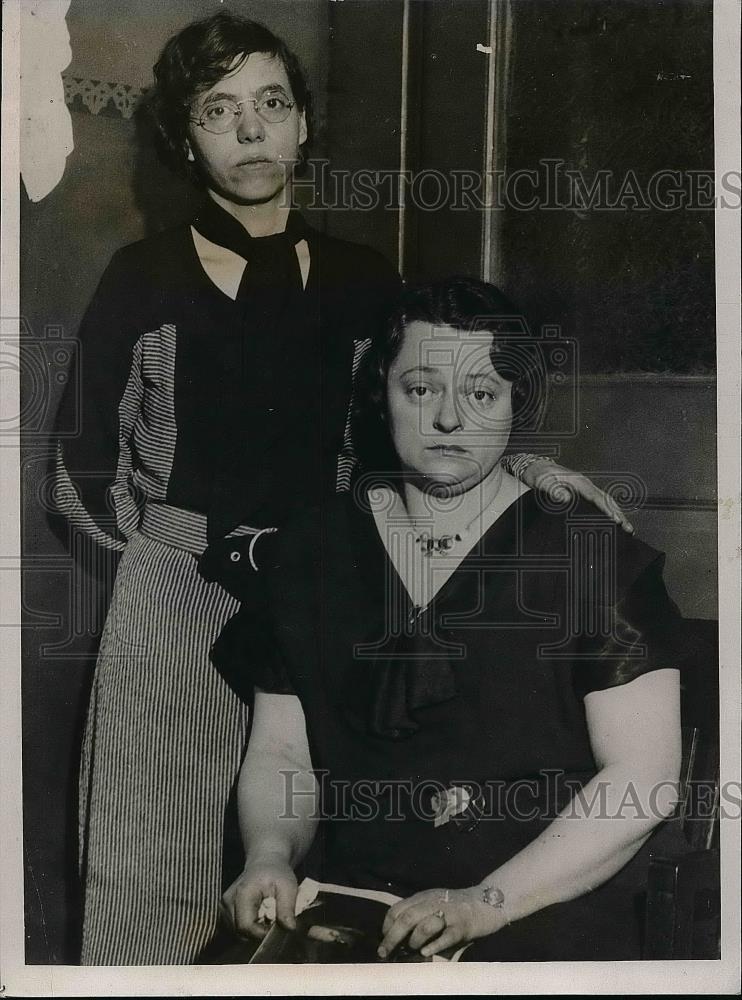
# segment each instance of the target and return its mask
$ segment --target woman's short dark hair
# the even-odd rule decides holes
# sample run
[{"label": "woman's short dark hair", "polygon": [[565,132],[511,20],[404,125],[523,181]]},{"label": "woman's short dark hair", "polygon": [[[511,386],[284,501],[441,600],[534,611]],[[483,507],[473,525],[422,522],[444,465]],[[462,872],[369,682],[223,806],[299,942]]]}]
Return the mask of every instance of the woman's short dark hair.
[{"label": "woman's short dark hair", "polygon": [[304,111],[309,119],[311,98],[298,58],[279,37],[262,24],[227,12],[220,13],[192,23],[172,37],[165,45],[153,69],[155,81],[145,100],[145,107],[155,126],[158,149],[165,162],[178,171],[194,176],[193,169],[187,158],[187,142],[190,106],[194,99],[224,77],[238,58],[257,52],[266,53],[281,60],[286,71],[294,98],[300,111]]},{"label": "woman's short dark hair", "polygon": [[454,277],[406,289],[388,320],[385,330],[372,344],[363,356],[357,376],[352,419],[352,433],[354,448],[364,471],[378,473],[395,471],[398,466],[389,428],[387,412],[387,381],[390,368],[401,350],[406,327],[416,321],[473,332],[491,333],[490,360],[501,377],[512,383],[513,431],[535,431],[540,421],[545,400],[545,367],[541,350],[524,317],[503,292],[492,284],[466,277]]}]

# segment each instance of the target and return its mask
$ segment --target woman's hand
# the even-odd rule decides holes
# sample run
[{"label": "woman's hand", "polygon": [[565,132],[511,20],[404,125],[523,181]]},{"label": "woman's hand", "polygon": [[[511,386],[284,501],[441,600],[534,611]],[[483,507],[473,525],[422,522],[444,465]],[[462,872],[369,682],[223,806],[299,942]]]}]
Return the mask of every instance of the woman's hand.
[{"label": "woman's hand", "polygon": [[270,854],[248,859],[242,874],[224,893],[220,906],[220,912],[227,925],[240,935],[263,938],[269,929],[269,921],[258,917],[263,901],[275,901],[275,917],[286,929],[295,929],[295,907],[297,892],[297,880],[291,867],[283,856]]},{"label": "woman's hand", "polygon": [[384,936],[378,950],[379,957],[385,958],[408,937],[409,948],[420,949],[423,956],[428,957],[455,946],[462,946],[475,939],[498,931],[507,922],[502,911],[482,901],[482,886],[453,890],[437,889],[420,892],[393,905],[387,913],[382,930]]},{"label": "woman's hand", "polygon": [[556,501],[566,501],[575,493],[592,504],[618,524],[628,533],[634,533],[634,527],[611,496],[599,488],[587,477],[548,459],[537,459],[525,467],[520,475],[524,484],[534,489],[538,489],[548,494]]}]

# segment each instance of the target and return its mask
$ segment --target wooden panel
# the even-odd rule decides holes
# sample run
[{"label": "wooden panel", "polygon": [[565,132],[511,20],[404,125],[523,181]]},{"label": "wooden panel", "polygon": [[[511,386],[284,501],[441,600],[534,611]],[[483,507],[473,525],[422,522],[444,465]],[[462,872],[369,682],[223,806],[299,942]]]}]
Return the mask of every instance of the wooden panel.
[{"label": "wooden panel", "polygon": [[[686,617],[717,618],[716,405],[716,383],[711,377],[625,376],[584,378],[577,391],[567,383],[554,388],[545,425],[555,436],[543,440],[568,467],[581,470],[602,486],[625,481],[630,516],[640,537],[667,554],[665,577],[669,590]],[[568,436],[564,433],[576,421],[576,435]],[[642,504],[638,510],[631,494]]]},{"label": "wooden panel", "polygon": [[[476,48],[487,41],[487,0],[414,0],[409,4],[407,78],[406,168],[409,172],[404,220],[404,277],[418,281],[454,273],[480,274],[482,211],[464,207],[455,173],[468,173],[481,185],[484,149],[487,55]],[[404,45],[403,38],[405,4],[400,0],[346,0],[331,5],[330,88],[328,103],[328,151],[331,172],[349,171],[351,178],[363,172],[384,172],[377,185],[381,203],[365,209],[357,197],[328,211],[327,226],[329,233],[376,246],[391,260],[399,264],[398,243],[400,221],[396,199],[388,198],[396,179],[389,176],[401,169],[400,151]]]},{"label": "wooden panel", "polygon": [[410,99],[410,130],[416,141],[411,144],[409,166],[414,178],[407,216],[406,276],[418,281],[454,274],[480,276],[482,212],[475,207],[463,207],[461,175],[466,174],[481,181],[483,168],[488,55],[477,50],[477,43],[487,46],[487,3],[482,0],[438,0],[412,6],[415,22],[411,31],[410,63],[414,70]]},{"label": "wooden panel", "polygon": [[[625,472],[640,479],[648,495],[716,503],[716,384],[714,378],[678,378],[627,374],[623,376],[583,378],[576,391],[567,383],[553,388],[546,426],[558,436],[564,461],[580,463],[577,467],[594,472]],[[577,413],[577,434],[569,439],[565,433]]]},{"label": "wooden panel", "polygon": [[[504,232],[508,293],[539,322],[557,323],[580,340],[585,371],[697,372],[714,370],[714,213],[688,171],[713,171],[712,3],[693,0],[597,2],[590,0],[529,0],[513,3],[514,43],[507,157],[508,173],[535,170],[538,207],[526,208],[534,187],[524,175],[518,205],[507,206]],[[607,197],[582,210],[570,197],[563,170],[575,170],[590,185],[600,171],[607,172]],[[700,208],[671,208],[669,189],[677,187]],[[652,179],[661,171],[683,171],[680,182],[666,178],[652,195]],[[547,180],[561,161],[561,180]],[[632,185],[639,193],[634,203],[629,193]]]}]

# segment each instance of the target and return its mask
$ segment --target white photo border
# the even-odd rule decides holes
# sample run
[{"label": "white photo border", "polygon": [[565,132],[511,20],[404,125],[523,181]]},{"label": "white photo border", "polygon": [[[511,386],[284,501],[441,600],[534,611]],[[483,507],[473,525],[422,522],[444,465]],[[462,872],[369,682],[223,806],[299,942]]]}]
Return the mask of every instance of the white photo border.
[{"label": "white photo border", "polygon": [[[526,963],[292,967],[200,966],[118,968],[26,965],[24,959],[20,668],[20,627],[4,624],[0,641],[0,802],[2,806],[0,866],[0,996],[306,995],[491,994],[737,994],[740,980],[740,822],[722,819],[722,960],[714,962]],[[716,208],[716,283],[718,410],[719,581],[721,636],[720,676],[722,783],[740,781],[740,422],[740,206]],[[1,263],[3,332],[19,318],[19,29],[21,0],[3,0],[2,192],[1,197],[2,249]],[[715,0],[714,9],[715,161],[717,182],[725,172],[740,170],[740,5],[738,0]],[[3,490],[0,511],[0,594],[1,622],[20,622],[20,443],[7,440],[0,453]],[[18,411],[19,383],[17,367],[9,364],[0,369],[0,419]]]}]

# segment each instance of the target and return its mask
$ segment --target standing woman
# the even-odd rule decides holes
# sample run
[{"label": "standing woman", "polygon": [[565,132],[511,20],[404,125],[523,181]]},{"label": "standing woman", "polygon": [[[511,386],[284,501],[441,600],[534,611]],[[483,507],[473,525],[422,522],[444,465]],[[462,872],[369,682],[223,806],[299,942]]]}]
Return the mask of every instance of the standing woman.
[{"label": "standing woman", "polygon": [[[167,43],[156,66],[150,105],[168,162],[188,172],[205,195],[194,220],[117,251],[105,271],[81,326],[81,435],[58,449],[58,509],[99,544],[122,553],[93,683],[80,778],[80,861],[84,889],[83,964],[163,964],[192,962],[214,933],[220,892],[224,814],[245,747],[248,712],[210,665],[209,649],[239,604],[231,581],[245,565],[258,566],[263,534],[276,530],[294,506],[348,484],[352,461],[348,423],[353,370],[401,286],[392,265],[372,249],[329,238],[312,229],[292,206],[292,173],[308,135],[309,94],[297,59],[281,40],[260,24],[224,13],[188,26]],[[574,485],[606,503],[588,481],[578,477]],[[528,468],[530,478],[545,470],[540,462]]]},{"label": "standing woman", "polygon": [[369,338],[400,284],[395,270],[375,251],[321,236],[291,206],[292,171],[307,136],[307,87],[294,54],[263,25],[222,14],[187,27],[167,43],[155,68],[151,107],[170,161],[187,167],[205,192],[195,220],[117,251],[105,272],[81,325],[82,435],[58,451],[59,509],[100,544],[122,552],[93,682],[80,779],[80,859],[84,890],[83,964],[163,964],[192,962],[214,931],[220,890],[224,813],[246,743],[248,713],[210,666],[208,651],[239,602],[219,584],[201,578],[197,561],[209,542],[229,538],[226,563],[255,561],[261,531],[274,529],[301,494],[336,488],[356,344]]}]

